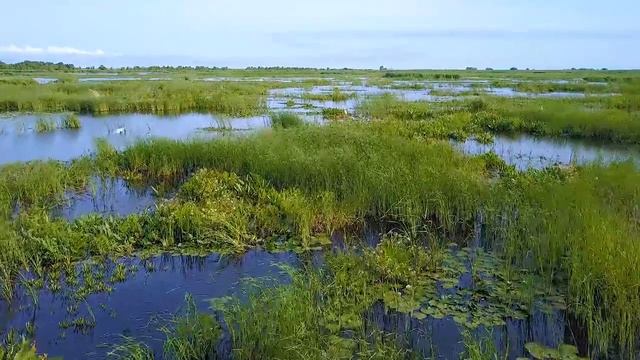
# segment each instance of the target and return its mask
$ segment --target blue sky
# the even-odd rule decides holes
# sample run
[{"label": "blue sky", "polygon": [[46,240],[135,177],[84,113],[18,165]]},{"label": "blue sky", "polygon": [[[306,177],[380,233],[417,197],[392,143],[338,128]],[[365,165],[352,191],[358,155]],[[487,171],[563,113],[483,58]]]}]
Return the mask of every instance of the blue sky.
[{"label": "blue sky", "polygon": [[560,68],[577,67],[640,68],[640,0],[611,0],[607,2],[590,0],[449,0],[445,1],[415,0],[260,0],[172,0],[21,0],[4,3],[0,15],[0,61],[11,62],[27,59],[71,62],[82,65],[212,65],[238,67],[261,65],[374,68],[382,65],[392,68],[462,68],[467,66],[505,68],[513,66],[524,68]]}]

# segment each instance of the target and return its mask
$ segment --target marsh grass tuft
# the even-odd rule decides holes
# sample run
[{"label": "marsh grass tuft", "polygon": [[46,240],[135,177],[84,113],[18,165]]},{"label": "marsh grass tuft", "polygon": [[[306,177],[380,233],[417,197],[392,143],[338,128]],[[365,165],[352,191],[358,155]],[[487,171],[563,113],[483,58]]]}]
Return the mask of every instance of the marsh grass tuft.
[{"label": "marsh grass tuft", "polygon": [[64,117],[61,127],[65,129],[77,129],[81,128],[81,123],[79,117],[75,114],[72,113]]},{"label": "marsh grass tuft", "polygon": [[279,129],[283,129],[301,126],[305,124],[303,119],[298,115],[293,113],[279,112],[278,113],[274,113],[270,116],[272,128]]},{"label": "marsh grass tuft", "polygon": [[46,133],[51,132],[56,130],[57,126],[56,122],[53,119],[44,117],[39,117],[35,125],[35,131],[39,133]]}]

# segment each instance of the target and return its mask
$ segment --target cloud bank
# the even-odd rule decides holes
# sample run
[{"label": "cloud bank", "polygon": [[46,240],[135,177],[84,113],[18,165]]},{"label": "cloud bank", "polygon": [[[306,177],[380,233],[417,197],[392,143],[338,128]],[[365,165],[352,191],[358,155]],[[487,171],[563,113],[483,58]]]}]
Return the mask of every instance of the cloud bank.
[{"label": "cloud bank", "polygon": [[103,56],[107,54],[102,49],[91,50],[87,50],[64,46],[52,46],[42,47],[20,46],[13,44],[6,46],[0,46],[0,53],[20,54],[29,55],[69,55],[92,56]]}]

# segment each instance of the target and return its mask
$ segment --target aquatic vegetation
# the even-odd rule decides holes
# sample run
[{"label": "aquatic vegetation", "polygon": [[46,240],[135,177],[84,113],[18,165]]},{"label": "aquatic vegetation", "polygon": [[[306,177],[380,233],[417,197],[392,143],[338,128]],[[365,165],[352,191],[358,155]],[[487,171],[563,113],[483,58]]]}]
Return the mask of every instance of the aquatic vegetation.
[{"label": "aquatic vegetation", "polygon": [[54,131],[57,127],[57,125],[53,119],[42,117],[40,117],[37,121],[35,125],[35,131],[39,133],[45,133]]},{"label": "aquatic vegetation", "polygon": [[334,108],[323,108],[322,111],[322,115],[324,119],[333,120],[345,120],[350,118],[350,116],[347,110],[340,109]]},{"label": "aquatic vegetation", "polygon": [[286,113],[281,112],[277,113],[274,113],[270,115],[271,123],[272,128],[288,128],[300,126],[304,125],[304,121],[301,117],[296,114],[292,113]]},{"label": "aquatic vegetation", "polygon": [[67,115],[63,120],[61,127],[67,129],[78,129],[81,127],[81,123],[79,117],[75,114],[71,114]]},{"label": "aquatic vegetation", "polygon": [[146,345],[144,343],[138,342],[131,338],[125,337],[122,342],[114,346],[107,354],[108,359],[137,360],[154,360],[154,355],[150,348]]},{"label": "aquatic vegetation", "polygon": [[511,88],[517,91],[525,93],[532,93],[536,94],[541,93],[562,92],[595,93],[614,93],[615,91],[605,83],[601,84],[592,84],[585,82],[572,81],[556,82],[545,81],[541,82],[527,81],[526,82],[520,81],[508,81],[496,80],[491,83],[491,87],[504,88]]},{"label": "aquatic vegetation", "polygon": [[424,120],[433,117],[435,110],[431,104],[426,102],[414,102],[402,101],[390,93],[384,95],[372,97],[360,103],[357,108],[357,114],[362,117],[376,119],[416,120]]},{"label": "aquatic vegetation", "polygon": [[345,92],[341,90],[337,86],[329,93],[314,93],[306,92],[302,94],[302,99],[306,100],[319,101],[325,101],[342,102],[356,97],[356,94],[352,92]]},{"label": "aquatic vegetation", "polygon": [[10,217],[16,209],[23,211],[33,208],[51,208],[61,203],[64,199],[64,194],[66,190],[81,189],[86,188],[92,169],[92,165],[90,159],[78,159],[67,165],[54,161],[22,163],[11,164],[0,167],[0,215],[4,218]]},{"label": "aquatic vegetation", "polygon": [[547,359],[552,360],[577,360],[586,359],[579,356],[576,347],[571,345],[565,344],[560,345],[558,349],[554,349],[546,347],[542,345],[534,343],[528,343],[525,345],[527,350],[534,359],[543,360]]},{"label": "aquatic vegetation", "polygon": [[[514,315],[513,301],[525,287],[515,278],[503,278],[503,273],[488,275],[481,269],[475,277],[512,287],[486,300],[484,295],[493,293],[480,279],[476,289],[457,286],[460,276],[467,271],[465,263],[446,249],[427,250],[417,242],[404,237],[392,236],[382,241],[376,249],[366,250],[364,256],[349,252],[327,256],[325,267],[318,269],[308,268],[302,271],[292,272],[292,284],[275,287],[252,286],[247,289],[249,302],[226,298],[213,301],[214,309],[222,311],[226,325],[231,334],[235,358],[252,358],[260,354],[281,358],[351,358],[357,354],[364,354],[376,358],[412,357],[411,351],[400,346],[393,334],[386,334],[367,322],[365,315],[376,302],[383,300],[388,310],[409,314],[419,320],[431,316],[438,318],[449,316],[462,319],[460,325],[470,327],[500,325],[500,320]],[[440,312],[425,314],[422,309],[435,308],[448,297],[437,294],[437,283],[445,284],[455,296],[461,296],[455,305]],[[491,271],[503,271],[500,264],[486,262],[486,255],[481,255],[477,265]],[[514,307],[521,312],[519,316],[526,316],[526,307]],[[478,304],[492,310],[485,312],[475,309]],[[476,294],[469,300],[468,292]],[[501,303],[504,307],[493,308]]]},{"label": "aquatic vegetation", "polygon": [[470,111],[474,112],[474,122],[479,126],[490,132],[507,133],[527,133],[540,136],[551,136],[585,138],[618,143],[640,143],[640,113],[608,108],[599,108],[587,107],[588,103],[540,99],[530,100],[508,100],[492,98],[484,98],[485,106],[481,108],[474,108],[471,103],[469,107]]},{"label": "aquatic vegetation", "polygon": [[163,81],[153,82],[129,81],[104,83],[55,83],[44,86],[37,85],[29,86],[6,84],[0,84],[0,112],[17,111],[46,112],[67,112],[101,114],[130,112],[149,113],[166,113],[171,114],[189,112],[211,112],[239,116],[254,115],[263,109],[263,97],[268,89],[267,85],[232,83],[210,83],[187,81]]},{"label": "aquatic vegetation", "polygon": [[387,86],[391,89],[406,90],[421,90],[426,89],[426,85],[421,83],[391,83],[393,84]]},{"label": "aquatic vegetation", "polygon": [[[499,354],[499,352],[490,336],[483,336],[478,339],[472,334],[469,332],[464,332],[464,342],[465,348],[464,359],[471,360],[498,360],[502,358]],[[503,359],[507,359],[506,354]]]},{"label": "aquatic vegetation", "polygon": [[18,335],[11,331],[10,331],[0,346],[0,359],[5,360],[43,360],[47,359],[47,355],[37,355],[35,345],[25,338],[18,339]]},{"label": "aquatic vegetation", "polygon": [[208,359],[215,358],[216,354],[216,348],[221,332],[220,327],[212,315],[204,313],[198,311],[192,297],[186,294],[186,304],[181,314],[174,318],[171,325],[163,329],[167,337],[164,344],[164,359],[186,360],[193,359]]},{"label": "aquatic vegetation", "polygon": [[[107,257],[163,251],[241,253],[257,245],[270,250],[295,250],[299,253],[329,247],[329,236],[338,229],[350,239],[367,221],[380,222],[394,228],[375,248],[347,248],[343,254],[327,255],[325,265],[292,273],[292,284],[248,290],[248,301],[233,299],[215,303],[225,320],[190,309],[166,328],[165,358],[203,357],[218,350],[222,328],[228,327],[237,358],[275,357],[284,358],[404,358],[412,356],[397,336],[371,327],[367,317],[374,306],[418,320],[447,318],[473,335],[464,341],[469,358],[496,358],[490,340],[479,339],[477,330],[503,325],[506,319],[523,319],[537,310],[566,309],[588,333],[589,357],[612,355],[633,358],[640,332],[640,273],[639,173],[633,164],[552,167],[541,170],[517,171],[493,153],[475,157],[461,155],[449,143],[472,138],[489,143],[495,133],[527,133],[544,136],[577,137],[632,144],[640,140],[638,83],[630,73],[602,73],[608,85],[540,85],[541,81],[567,75],[589,77],[588,72],[512,72],[515,78],[535,80],[530,91],[588,91],[597,86],[618,91],[620,95],[579,99],[504,99],[489,97],[435,103],[402,101],[390,95],[368,98],[359,105],[351,121],[304,126],[301,118],[290,114],[273,114],[274,128],[240,137],[189,141],[147,140],[119,152],[105,140],[98,140],[93,156],[66,163],[41,161],[0,167],[0,288],[5,299],[11,299],[16,285],[32,296],[45,286],[54,293],[72,298],[61,326],[88,332],[96,320],[82,304],[94,293],[108,293],[131,272],[122,262],[107,270],[81,261],[94,257],[106,262]],[[131,111],[154,112],[213,111],[238,115],[260,112],[267,89],[284,84],[177,81],[144,84],[63,82],[36,87],[27,81],[0,82],[0,105],[3,109],[92,112]],[[85,190],[91,178],[120,176],[171,193],[150,211],[123,217],[89,215],[70,221],[53,216],[50,210],[63,204],[69,193]],[[459,72],[377,72],[372,82],[391,83],[395,78],[440,79],[475,77],[480,71]],[[532,357],[578,358],[574,348],[548,349],[527,345]],[[129,352],[135,358],[152,359],[153,353],[143,344],[127,340],[113,355]],[[323,109],[325,119],[343,119],[344,110]],[[279,70],[270,74],[320,74],[319,70]],[[186,71],[176,78],[202,79],[204,73]],[[335,92],[320,95],[334,101],[352,93]],[[341,80],[356,75],[326,69]],[[487,78],[504,77],[504,72],[490,71]],[[254,69],[236,73],[267,73],[271,70]]]},{"label": "aquatic vegetation", "polygon": [[[293,274],[292,284],[284,286],[248,289],[249,299],[247,303],[242,303],[235,299],[219,299],[213,303],[214,308],[222,311],[232,338],[233,348],[232,357],[239,359],[251,359],[257,357],[292,359],[304,358],[317,359],[323,358],[342,359],[352,358],[357,355],[375,359],[402,359],[409,352],[396,347],[392,339],[379,335],[379,331],[368,331],[364,329],[360,311],[366,307],[366,303],[358,301],[368,299],[365,286],[359,278],[362,274],[361,270],[351,266],[352,274],[347,274],[346,269],[338,270],[340,275],[335,277],[335,282],[328,281],[323,273],[311,272],[307,277],[300,274]],[[348,331],[350,336],[342,336],[341,330]]]}]

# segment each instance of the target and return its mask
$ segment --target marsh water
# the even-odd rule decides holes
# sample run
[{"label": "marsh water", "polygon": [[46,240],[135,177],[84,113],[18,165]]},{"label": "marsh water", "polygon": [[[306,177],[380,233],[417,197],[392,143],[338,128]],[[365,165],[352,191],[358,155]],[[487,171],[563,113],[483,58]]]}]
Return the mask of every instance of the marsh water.
[{"label": "marsh water", "polygon": [[[224,131],[206,131],[211,129],[228,130],[253,130],[270,126],[269,116],[265,115],[242,118],[225,117],[209,114],[192,113],[173,116],[134,114],[99,116],[83,115],[79,117],[81,125],[79,129],[56,129],[46,132],[38,132],[36,124],[41,117],[60,126],[64,115],[5,115],[0,118],[0,164],[13,162],[51,159],[65,161],[92,153],[97,138],[104,138],[118,149],[123,149],[141,139],[160,137],[172,139],[210,138],[225,135]],[[322,123],[321,109],[336,108],[353,114],[359,102],[368,97],[388,93],[408,101],[449,101],[481,86],[487,91],[499,96],[533,96],[564,97],[585,96],[581,93],[557,93],[533,94],[521,93],[509,88],[490,88],[486,81],[431,82],[408,82],[398,81],[387,87],[368,85],[364,79],[362,85],[352,85],[340,83],[334,85],[314,86],[310,88],[292,87],[270,90],[266,99],[267,111],[282,111],[299,113],[308,122]],[[522,169],[528,167],[541,167],[552,164],[582,163],[597,160],[608,162],[639,158],[640,150],[636,147],[617,147],[613,145],[576,140],[539,139],[527,136],[521,136],[513,138],[497,136],[493,144],[485,145],[469,140],[458,146],[465,152],[475,154],[494,151],[508,162]],[[310,100],[304,98],[304,94],[329,95],[337,88],[344,93],[356,95],[344,101]],[[425,86],[417,89],[402,89],[397,87],[415,85]],[[290,82],[301,81],[297,79],[281,79]],[[95,79],[117,79],[121,78],[107,77]],[[39,80],[52,81],[47,77]],[[223,81],[216,78],[208,81]],[[84,78],[88,81],[94,78]]]},{"label": "marsh water", "polygon": [[[207,256],[177,256],[168,254],[145,259],[134,257],[121,259],[116,262],[79,264],[77,272],[83,276],[73,287],[68,280],[55,294],[46,288],[38,290],[21,284],[12,303],[0,302],[0,328],[30,332],[41,351],[51,356],[61,356],[65,359],[105,358],[114,345],[123,342],[126,336],[145,343],[157,354],[161,354],[164,335],[161,328],[170,324],[173,315],[185,306],[185,294],[190,294],[199,310],[211,312],[211,299],[229,296],[246,297],[246,289],[252,286],[272,286],[289,282],[290,278],[283,266],[298,268],[304,265],[315,267],[322,265],[323,252],[301,255],[288,252],[271,253],[255,248],[241,256],[227,257],[214,254]],[[363,314],[366,328],[377,329],[396,334],[397,345],[411,349],[425,358],[455,359],[464,351],[463,338],[464,329],[449,316],[438,318],[429,316],[421,319],[386,309],[383,303],[378,302]],[[503,326],[476,329],[494,342],[496,349],[514,359],[524,355],[524,344],[533,341],[553,348],[565,342],[573,343],[564,311],[543,312],[536,310],[526,319],[508,319]],[[86,282],[87,270],[95,277],[110,279],[117,264],[126,267],[128,274],[123,282],[110,282],[110,291],[92,293],[80,300],[75,296]],[[362,235],[367,247],[375,245],[380,240],[379,227],[367,227]],[[228,333],[220,340],[218,358],[232,359]],[[457,287],[462,288],[473,288],[470,272],[460,276]],[[342,234],[335,234],[333,251],[342,251]],[[441,289],[440,297],[450,290]],[[224,319],[218,314],[219,321]]]},{"label": "marsh water", "polygon": [[136,213],[152,210],[155,206],[158,197],[151,187],[135,187],[120,178],[104,178],[94,177],[91,181],[89,186],[83,191],[77,192],[71,192],[66,195],[66,200],[63,205],[53,210],[53,215],[62,217],[68,220],[73,220],[85,215],[92,214],[98,214],[104,216],[125,216]]},{"label": "marsh water", "polygon": [[[43,160],[51,159],[66,161],[94,152],[96,139],[104,138],[117,149],[123,149],[139,140],[159,137],[177,140],[199,138],[210,138],[224,136],[225,132],[206,130],[210,128],[232,130],[253,130],[269,126],[270,122],[267,116],[259,116],[244,118],[223,118],[207,114],[197,114],[193,113],[174,116],[166,116],[135,114],[106,116],[102,117],[80,116],[81,129],[57,129],[50,132],[40,133],[35,130],[39,115],[23,115],[7,117],[0,120],[0,164],[22,161]],[[582,164],[594,161],[609,162],[630,160],[640,162],[640,149],[636,146],[619,146],[576,139],[564,139],[536,138],[525,134],[516,137],[496,136],[492,144],[482,144],[474,140],[454,144],[465,153],[478,154],[493,151],[510,164],[516,165],[520,169],[531,167],[539,168],[555,164]],[[322,123],[318,116],[306,115],[305,119],[311,122]],[[315,102],[327,107],[341,107],[331,102]],[[340,105],[345,109],[350,109],[352,99]],[[61,122],[61,116],[52,116],[52,121]],[[298,108],[304,114],[308,109]],[[280,101],[273,99],[274,103]]]},{"label": "marsh water", "polygon": [[[77,129],[57,129],[44,133],[36,131],[36,124],[41,117],[37,115],[22,115],[0,118],[0,164],[20,161],[43,160],[50,159],[66,161],[91,153],[94,149],[96,139],[104,138],[117,149],[122,149],[141,139],[160,137],[179,140],[200,137],[218,136],[221,134],[203,130],[212,127],[217,127],[223,124],[228,129],[254,129],[263,127],[268,124],[266,116],[228,119],[208,114],[193,113],[174,116],[164,116],[140,114],[113,115],[107,116],[80,116],[81,127]],[[63,115],[49,115],[48,120],[60,125]]]},{"label": "marsh water", "polygon": [[636,146],[626,146],[574,139],[540,138],[528,135],[506,136],[495,136],[493,143],[489,144],[484,144],[472,139],[453,144],[465,153],[473,155],[482,154],[492,151],[502,158],[509,164],[514,165],[520,170],[525,170],[529,168],[543,168],[549,166],[574,164],[581,165],[594,162],[608,164],[608,163],[630,161],[640,165],[640,148]]},{"label": "marsh water", "polygon": [[[214,254],[206,257],[165,255],[148,259],[132,258],[120,259],[118,263],[125,265],[129,274],[124,282],[112,284],[112,291],[92,294],[80,301],[74,298],[77,288],[66,286],[56,293],[46,290],[28,291],[24,286],[19,288],[12,304],[0,301],[0,329],[12,328],[25,330],[27,322],[33,325],[33,337],[40,351],[51,356],[61,356],[65,359],[103,359],[113,344],[121,343],[126,335],[147,342],[159,355],[164,337],[160,329],[185,303],[185,294],[191,294],[198,308],[203,311],[209,309],[210,299],[239,294],[243,287],[243,280],[251,278],[265,282],[284,283],[289,278],[279,265],[298,266],[300,261],[293,253],[270,253],[259,250],[251,250],[239,257],[225,257]],[[78,319],[87,319],[95,325],[88,327],[62,325],[72,323]],[[104,271],[105,279],[109,278],[114,268],[114,263],[108,263]]]}]

